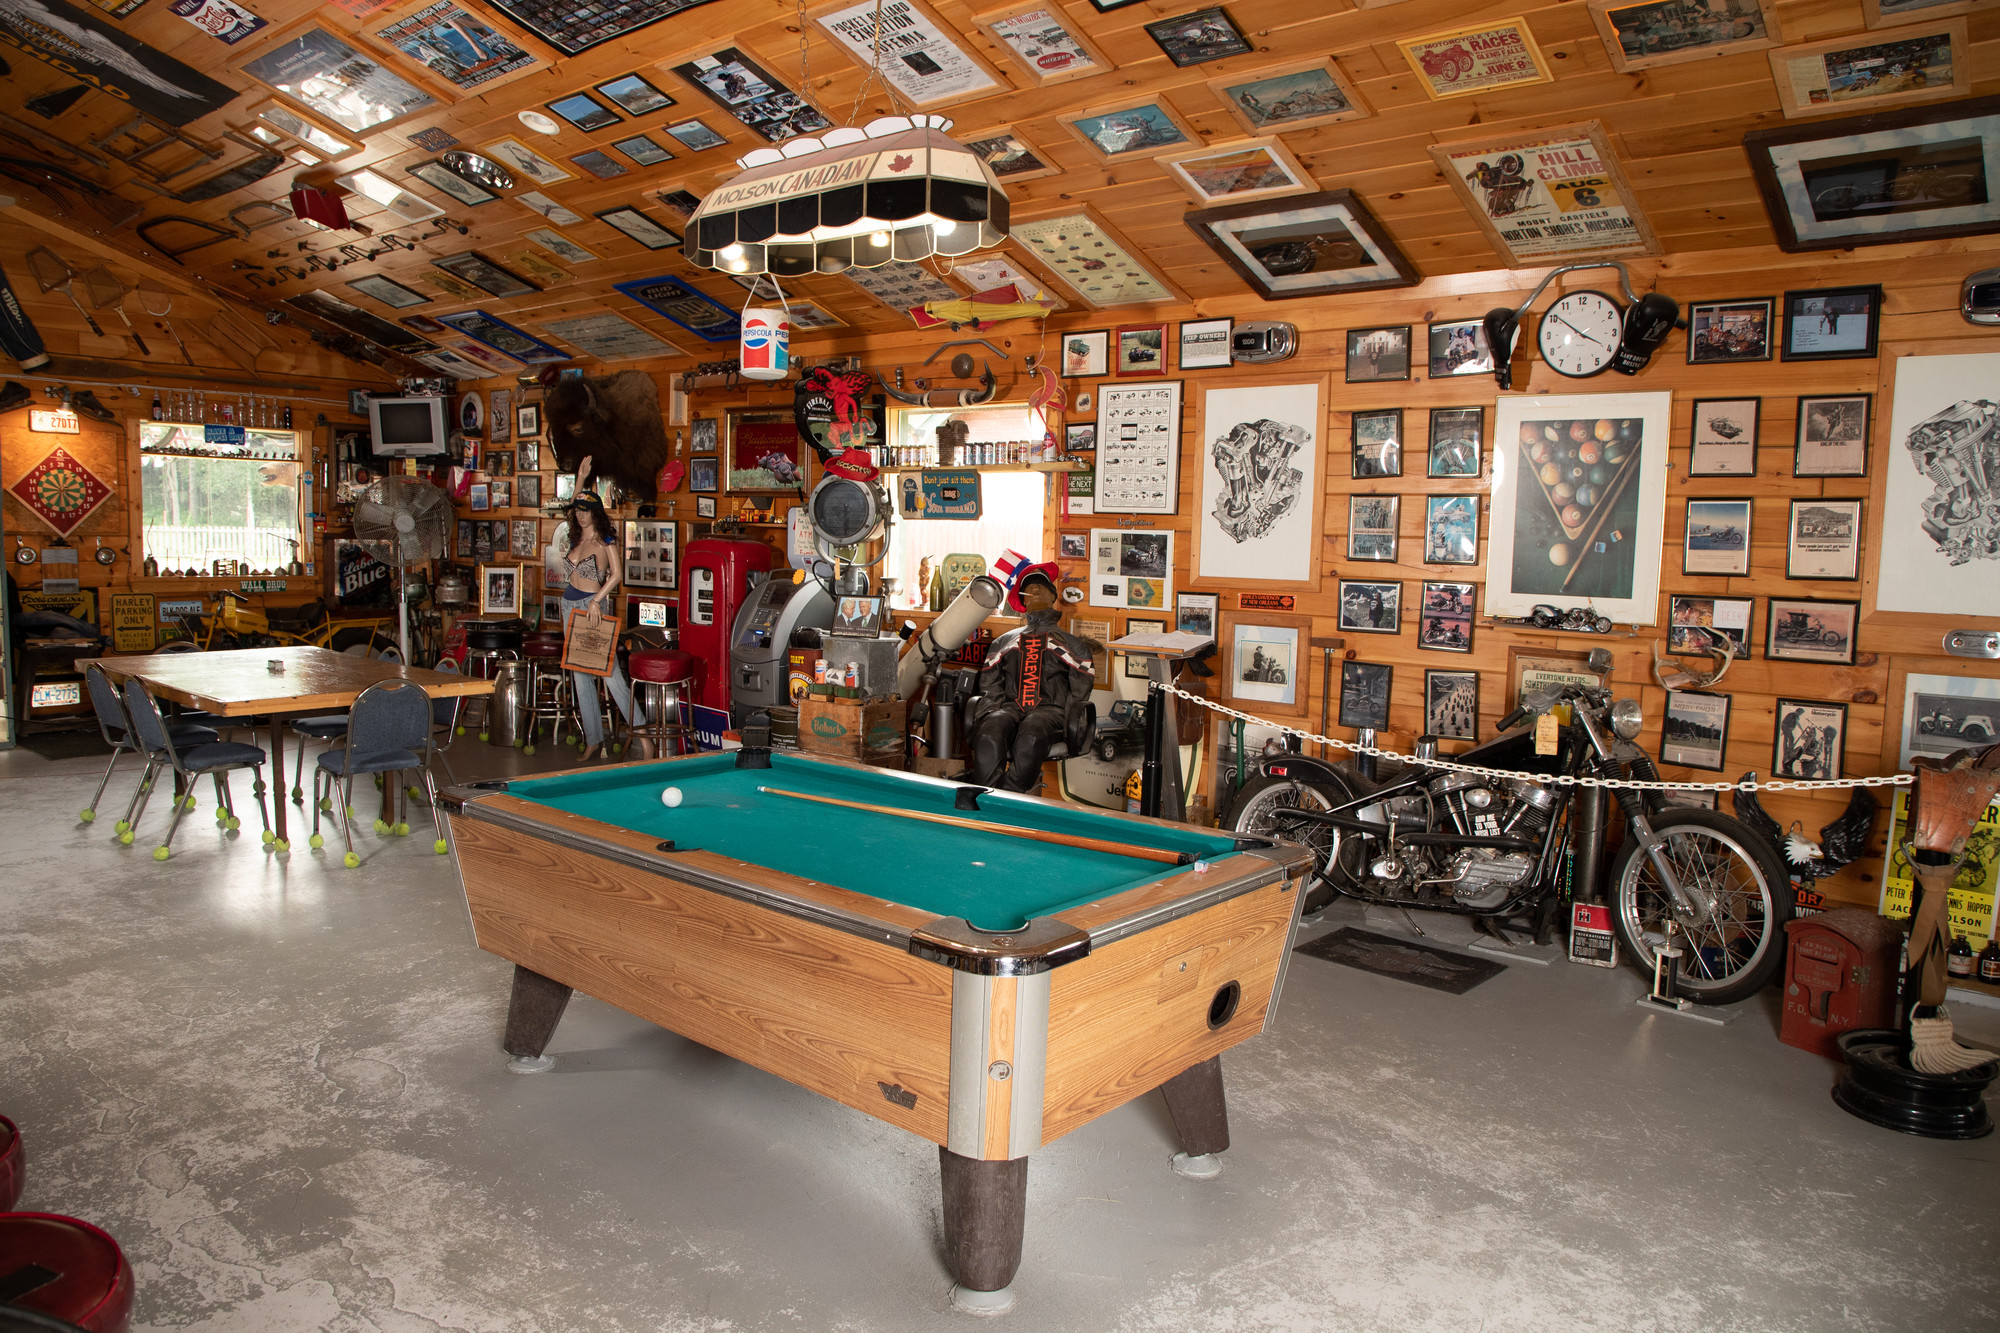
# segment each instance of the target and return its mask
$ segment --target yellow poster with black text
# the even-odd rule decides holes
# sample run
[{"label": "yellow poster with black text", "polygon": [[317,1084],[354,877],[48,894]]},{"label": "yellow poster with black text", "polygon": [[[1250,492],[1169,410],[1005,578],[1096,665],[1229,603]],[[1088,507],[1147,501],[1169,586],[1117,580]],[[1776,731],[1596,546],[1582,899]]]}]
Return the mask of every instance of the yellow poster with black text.
[{"label": "yellow poster with black text", "polygon": [[[1992,932],[1997,885],[2000,881],[2000,800],[1987,807],[1967,841],[1965,859],[1948,892],[1949,932],[1954,936],[1965,935],[1974,951],[1982,950]],[[1909,865],[1901,850],[1906,833],[1907,791],[1898,789],[1895,798],[1879,910],[1884,917],[1906,919],[1912,911],[1913,882]]]}]

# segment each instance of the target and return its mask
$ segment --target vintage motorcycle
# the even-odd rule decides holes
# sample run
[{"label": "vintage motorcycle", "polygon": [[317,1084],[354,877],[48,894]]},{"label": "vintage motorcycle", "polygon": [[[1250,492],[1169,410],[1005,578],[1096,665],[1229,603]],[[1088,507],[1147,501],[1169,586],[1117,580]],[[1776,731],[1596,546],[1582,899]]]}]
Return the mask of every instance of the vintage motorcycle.
[{"label": "vintage motorcycle", "polygon": [[[1331,763],[1293,752],[1266,757],[1225,814],[1224,827],[1306,843],[1318,851],[1316,876],[1304,904],[1309,913],[1342,896],[1388,907],[1440,911],[1532,927],[1539,943],[1552,938],[1565,894],[1570,860],[1578,846],[1603,845],[1578,826],[1578,787],[1533,782],[1556,774],[1658,780],[1654,760],[1632,741],[1644,726],[1640,707],[1601,688],[1575,685],[1533,693],[1499,725],[1501,734],[1457,757],[1457,762],[1523,775],[1495,778],[1429,767],[1436,742],[1421,740],[1419,761],[1373,777],[1363,771],[1367,760]],[[1700,808],[1667,807],[1652,793],[1615,789],[1625,835],[1606,879],[1616,930],[1626,956],[1651,975],[1672,921],[1682,950],[1681,991],[1689,998],[1708,1005],[1735,1002],[1759,991],[1780,969],[1793,899],[1785,863],[1767,838],[1733,817]],[[1537,754],[1535,719],[1551,714],[1558,735],[1554,754]],[[1607,650],[1597,649],[1591,663],[1602,677],[1611,665]]]}]

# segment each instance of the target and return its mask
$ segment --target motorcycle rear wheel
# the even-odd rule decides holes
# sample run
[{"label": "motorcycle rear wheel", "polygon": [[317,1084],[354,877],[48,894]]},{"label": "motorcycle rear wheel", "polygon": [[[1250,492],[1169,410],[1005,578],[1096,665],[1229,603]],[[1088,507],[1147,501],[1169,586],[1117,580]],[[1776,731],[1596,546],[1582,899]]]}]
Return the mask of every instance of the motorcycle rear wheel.
[{"label": "motorcycle rear wheel", "polygon": [[[1697,1003],[1715,1005],[1734,1003],[1757,993],[1775,978],[1784,958],[1784,924],[1792,915],[1793,901],[1789,877],[1775,850],[1745,824],[1721,813],[1683,808],[1651,820],[1655,833],[1667,843],[1664,851],[1676,873],[1702,903],[1702,916],[1684,925],[1680,992]],[[1611,887],[1615,931],[1629,958],[1651,975],[1672,909],[1654,868],[1629,835],[1612,868]]]},{"label": "motorcycle rear wheel", "polygon": [[[1222,827],[1231,831],[1265,834],[1310,847],[1314,851],[1316,875],[1327,878],[1332,860],[1340,863],[1331,873],[1352,884],[1354,866],[1362,857],[1358,839],[1344,837],[1340,829],[1312,821],[1283,819],[1277,812],[1295,808],[1324,813],[1349,800],[1347,794],[1331,786],[1297,778],[1263,775],[1252,779],[1241,789],[1222,819]],[[1309,892],[1303,909],[1308,912],[1318,911],[1333,899],[1331,890],[1317,887]]]}]

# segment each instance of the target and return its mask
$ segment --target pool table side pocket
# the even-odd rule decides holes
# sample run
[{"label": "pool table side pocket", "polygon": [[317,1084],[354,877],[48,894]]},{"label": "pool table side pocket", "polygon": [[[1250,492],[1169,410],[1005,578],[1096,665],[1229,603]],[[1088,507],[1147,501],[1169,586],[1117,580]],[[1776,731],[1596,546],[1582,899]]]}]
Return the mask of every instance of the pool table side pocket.
[{"label": "pool table side pocket", "polygon": [[1052,973],[1042,1142],[1050,1142],[1263,1031],[1293,931],[1299,895],[1296,883],[1284,881],[1220,901],[1198,912],[1115,941]]},{"label": "pool table side pocket", "polygon": [[751,1065],[940,1144],[946,1141],[953,974],[893,946],[482,820],[460,816],[452,822],[458,863],[478,945],[487,951]]}]

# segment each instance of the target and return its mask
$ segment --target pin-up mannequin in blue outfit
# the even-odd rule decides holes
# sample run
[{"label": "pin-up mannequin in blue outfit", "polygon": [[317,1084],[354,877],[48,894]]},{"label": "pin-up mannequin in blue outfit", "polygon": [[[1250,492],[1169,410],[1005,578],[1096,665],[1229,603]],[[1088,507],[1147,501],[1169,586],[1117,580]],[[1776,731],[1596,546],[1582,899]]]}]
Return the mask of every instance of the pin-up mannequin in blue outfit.
[{"label": "pin-up mannequin in blue outfit", "polygon": [[[623,551],[600,496],[586,486],[592,459],[587,455],[578,467],[576,491],[568,518],[569,548],[564,558],[566,585],[563,594],[565,615],[580,606],[595,615],[608,615],[623,574]],[[618,709],[633,725],[644,725],[644,713],[636,710],[630,685],[614,658],[612,673],[607,679],[572,670],[580,724],[587,744],[582,760],[589,762],[599,757],[604,741],[604,725],[596,688],[597,680],[603,679]],[[652,758],[651,745],[643,739],[637,742],[637,758]]]}]

